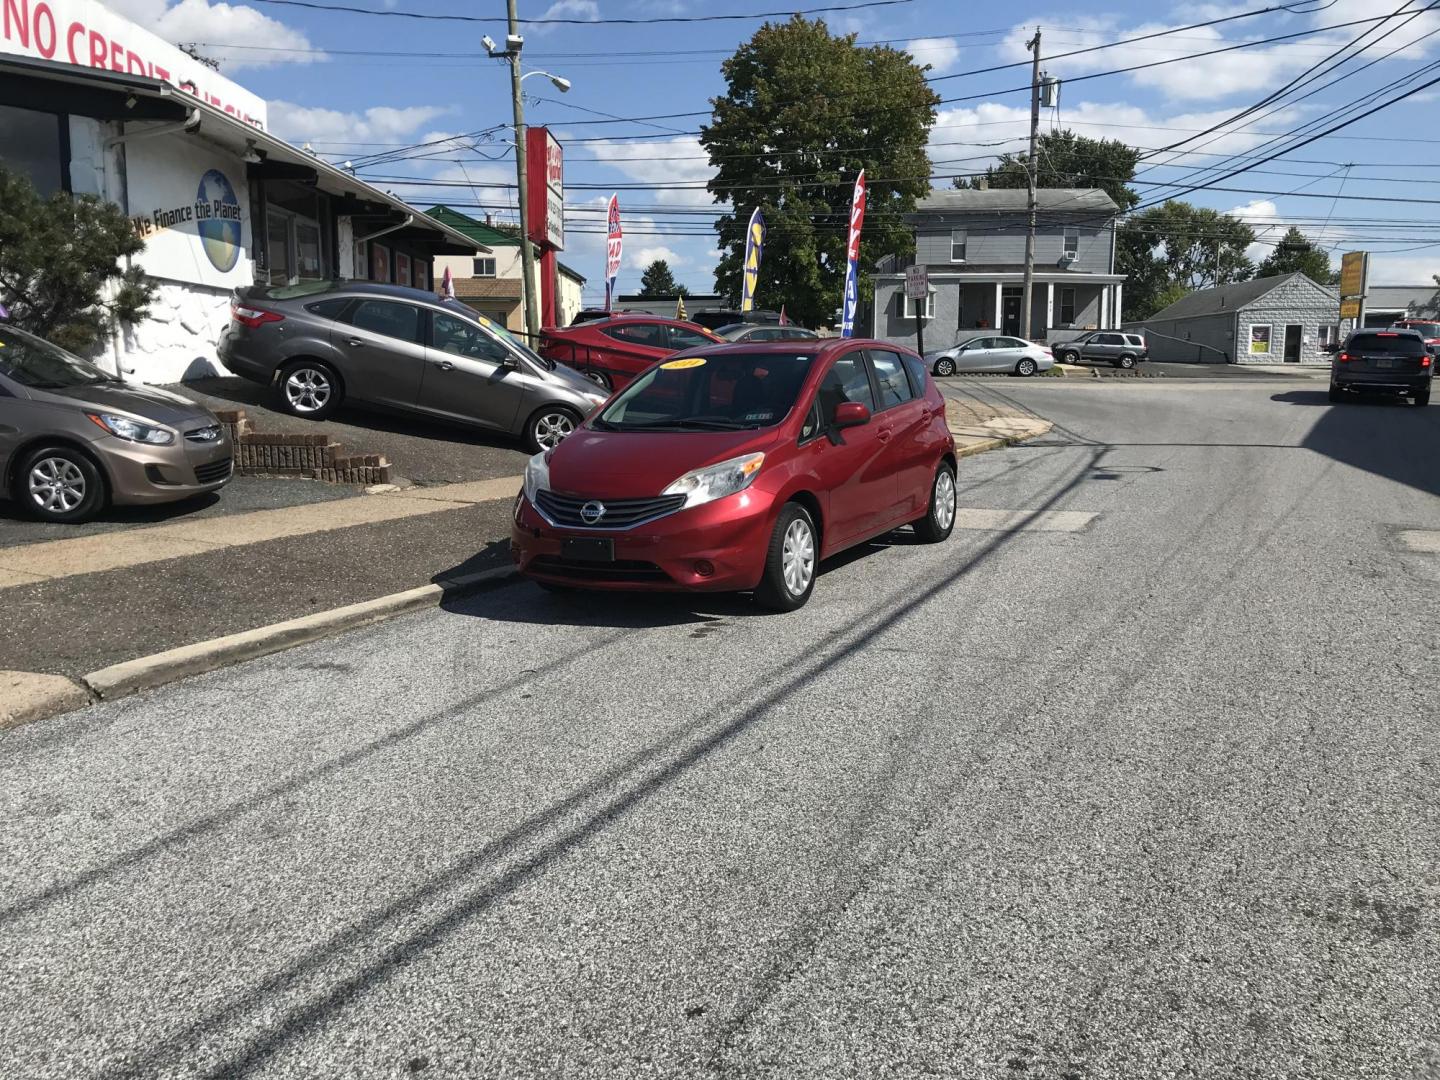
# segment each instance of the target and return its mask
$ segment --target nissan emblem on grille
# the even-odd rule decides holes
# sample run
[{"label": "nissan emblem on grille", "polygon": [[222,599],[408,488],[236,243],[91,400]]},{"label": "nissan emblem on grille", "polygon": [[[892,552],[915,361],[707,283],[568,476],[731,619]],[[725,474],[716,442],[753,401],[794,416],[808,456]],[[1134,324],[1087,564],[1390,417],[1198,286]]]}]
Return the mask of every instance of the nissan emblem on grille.
[{"label": "nissan emblem on grille", "polygon": [[599,522],[606,513],[606,508],[603,503],[596,501],[591,501],[584,504],[580,510],[580,516],[583,522],[593,525]]}]

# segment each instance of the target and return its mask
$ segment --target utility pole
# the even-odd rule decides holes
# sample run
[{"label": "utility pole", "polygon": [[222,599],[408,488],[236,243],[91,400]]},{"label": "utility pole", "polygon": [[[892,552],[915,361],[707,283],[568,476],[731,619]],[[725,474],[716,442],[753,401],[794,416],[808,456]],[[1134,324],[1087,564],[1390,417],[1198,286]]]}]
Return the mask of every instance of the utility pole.
[{"label": "utility pole", "polygon": [[522,293],[528,346],[533,348],[538,345],[540,327],[538,298],[534,294],[534,253],[529,240],[529,225],[526,140],[521,81],[520,37],[518,31],[517,0],[507,0],[508,28],[507,49],[511,75],[517,181],[517,198],[521,234],[520,241],[522,260]]},{"label": "utility pole", "polygon": [[1028,194],[1027,205],[1028,216],[1021,309],[1020,338],[1031,338],[1032,322],[1032,305],[1037,217],[1037,149],[1040,111],[1040,56],[1041,32],[1038,26],[1035,35],[1026,45],[1033,52],[1032,71],[1030,132],[1027,165]]}]

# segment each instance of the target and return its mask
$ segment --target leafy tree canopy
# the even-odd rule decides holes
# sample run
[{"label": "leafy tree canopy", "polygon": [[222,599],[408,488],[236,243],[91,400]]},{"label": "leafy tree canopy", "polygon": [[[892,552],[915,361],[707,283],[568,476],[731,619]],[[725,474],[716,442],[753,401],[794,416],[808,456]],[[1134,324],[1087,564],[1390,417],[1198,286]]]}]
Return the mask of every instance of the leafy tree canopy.
[{"label": "leafy tree canopy", "polygon": [[1173,199],[1129,217],[1117,230],[1116,271],[1129,275],[1125,285],[1123,319],[1142,319],[1159,310],[1161,297],[1174,295],[1173,286],[1179,286],[1186,291],[1251,279],[1256,269],[1245,253],[1255,238],[1252,228],[1230,215]]},{"label": "leafy tree canopy", "polygon": [[[1134,175],[1140,151],[1117,140],[1089,138],[1066,130],[1042,133],[1037,140],[1037,186],[1041,188],[1098,188],[1106,191],[1123,212],[1139,202],[1139,196],[1127,186]],[[1028,183],[1027,153],[1006,153],[979,178],[956,178],[954,185],[958,188],[1026,188]]]},{"label": "leafy tree canopy", "polygon": [[1332,270],[1329,254],[1309,241],[1299,229],[1291,226],[1271,254],[1261,262],[1255,276],[1265,277],[1297,272],[1303,273],[1319,284],[1338,284],[1339,275],[1337,270]]},{"label": "leafy tree canopy", "polygon": [[649,264],[642,274],[640,295],[644,297],[669,297],[690,295],[688,288],[676,282],[667,261],[663,259],[656,259]]},{"label": "leafy tree canopy", "polygon": [[43,200],[29,180],[0,165],[0,302],[9,309],[11,323],[72,351],[83,353],[90,350],[120,321],[133,323],[144,319],[155,289],[137,265],[122,269],[119,259],[139,253],[144,245],[119,207],[90,196],[71,196],[62,192]]},{"label": "leafy tree canopy", "polygon": [[913,251],[913,237],[901,218],[929,188],[930,163],[924,149],[938,99],[909,53],[886,46],[857,47],[854,35],[833,36],[824,21],[795,16],[783,23],[766,23],[722,65],[727,92],[712,100],[713,117],[700,136],[716,172],[708,188],[716,200],[735,207],[715,223],[722,256],[716,270],[717,291],[739,301],[746,222],[755,206],[761,207],[769,231],[755,295],[762,307],[787,306],[788,314],[800,325],[829,324],[840,304],[846,265],[845,246],[853,184],[861,169],[867,174],[867,204],[860,253],[862,302],[874,293],[864,269],[884,255]]}]

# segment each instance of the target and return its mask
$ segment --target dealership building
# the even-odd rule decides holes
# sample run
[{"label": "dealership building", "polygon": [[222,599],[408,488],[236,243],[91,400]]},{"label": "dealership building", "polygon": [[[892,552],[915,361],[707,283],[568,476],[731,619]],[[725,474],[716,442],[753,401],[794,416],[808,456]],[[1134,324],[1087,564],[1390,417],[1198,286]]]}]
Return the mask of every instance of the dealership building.
[{"label": "dealership building", "polygon": [[133,381],[160,383],[224,372],[214,346],[227,321],[231,290],[255,283],[280,285],[335,278],[359,278],[433,289],[430,266],[437,255],[476,255],[473,239],[310,153],[269,134],[266,102],[178,49],[92,0],[0,0],[0,164],[29,178],[44,196],[59,191],[104,198],[122,207],[146,245],[133,259],[158,286],[149,320],[118,332],[98,360]]}]

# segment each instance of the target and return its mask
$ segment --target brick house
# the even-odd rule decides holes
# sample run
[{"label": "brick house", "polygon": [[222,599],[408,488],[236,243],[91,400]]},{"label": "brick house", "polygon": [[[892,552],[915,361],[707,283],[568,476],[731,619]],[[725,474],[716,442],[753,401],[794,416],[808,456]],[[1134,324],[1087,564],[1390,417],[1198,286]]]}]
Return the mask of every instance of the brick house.
[{"label": "brick house", "polygon": [[1125,328],[1144,331],[1152,360],[1192,362],[1321,363],[1330,360],[1323,347],[1338,340],[1339,292],[1298,272],[1234,283],[1193,292],[1146,319],[1126,324]]}]

